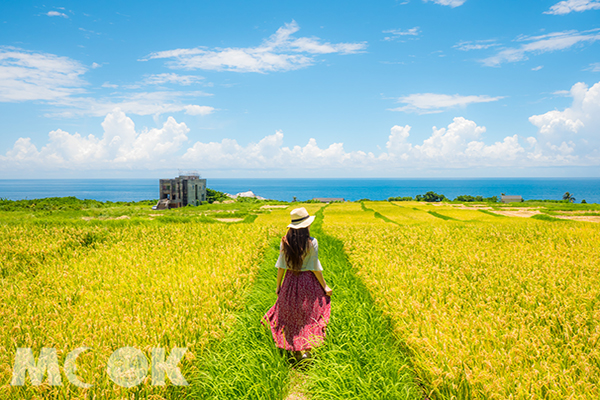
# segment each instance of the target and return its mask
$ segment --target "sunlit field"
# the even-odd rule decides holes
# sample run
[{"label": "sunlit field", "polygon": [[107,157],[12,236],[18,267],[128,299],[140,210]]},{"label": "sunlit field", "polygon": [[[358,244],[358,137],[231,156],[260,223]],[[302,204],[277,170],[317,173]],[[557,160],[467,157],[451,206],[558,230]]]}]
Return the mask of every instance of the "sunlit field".
[{"label": "sunlit field", "polygon": [[[60,221],[60,215],[52,215],[53,222],[35,224],[14,220],[0,226],[0,247],[1,275],[0,296],[3,300],[0,316],[4,328],[0,340],[0,398],[34,398],[59,396],[63,398],[127,398],[133,393],[142,398],[154,395],[162,398],[183,388],[171,386],[151,386],[150,374],[141,385],[132,389],[122,388],[109,381],[106,371],[107,360],[113,351],[126,346],[136,347],[150,357],[150,348],[163,347],[168,355],[173,347],[187,347],[188,351],[180,364],[183,377],[194,375],[194,359],[209,343],[220,340],[234,322],[234,312],[240,308],[240,300],[251,285],[262,252],[274,231],[266,225],[211,223],[193,222],[199,215],[187,216],[172,212],[162,212],[164,216],[146,217],[146,221],[125,220],[87,221],[80,219],[94,213],[91,209],[78,217],[69,215],[79,222]],[[10,387],[13,359],[17,347],[31,347],[36,357],[42,347],[56,348],[60,366],[68,352],[81,346],[91,349],[79,355],[77,373],[81,381],[94,385],[89,389],[81,389],[69,384],[63,376],[63,386],[32,386],[27,377],[26,386]],[[131,208],[131,214],[148,212]],[[186,218],[192,218],[191,222],[177,222]],[[159,221],[173,217],[173,222]]]},{"label": "sunlit field", "polygon": [[[600,223],[560,219],[567,217],[597,218],[597,206],[538,204],[529,208],[518,205],[367,201],[328,204],[245,201],[161,211],[151,210],[151,203],[99,203],[66,199],[24,204],[4,203],[0,209],[0,322],[4,328],[0,336],[0,398],[69,398],[130,399],[212,398],[283,399],[299,395],[307,399],[387,398],[429,399],[599,399],[597,382],[600,377]],[[274,349],[269,331],[260,325],[260,318],[275,301],[275,260],[293,208],[302,206],[318,217],[310,232],[318,238],[325,277],[333,288],[332,315],[325,346],[316,350],[312,367],[299,371]],[[152,348],[163,347],[167,355],[176,347],[188,349],[178,365],[189,386],[175,386],[168,377],[165,386],[153,386],[151,368],[142,383],[128,389],[112,382],[107,372],[107,359],[122,346],[138,348],[151,364]],[[51,386],[46,376],[38,387],[26,376],[24,386],[11,386],[16,348],[31,348],[36,359],[43,348],[56,348],[63,385]],[[64,364],[68,352],[87,346],[77,360],[76,377],[91,388],[79,388],[68,381]]]},{"label": "sunlit field", "polygon": [[551,222],[522,218],[497,217],[476,211],[421,205],[411,213],[401,208],[397,216],[394,208],[385,203],[365,203],[368,207],[397,222],[422,217],[421,209],[433,208],[436,212],[456,219],[433,224],[382,225],[373,216],[373,225],[355,224],[341,212],[344,208],[334,204],[325,210],[326,231],[343,240],[351,261],[381,307],[393,318],[397,336],[410,348],[417,374],[424,382],[433,398],[511,398],[594,399],[600,396],[597,384],[600,374],[600,247],[600,226],[594,223],[565,221]]}]

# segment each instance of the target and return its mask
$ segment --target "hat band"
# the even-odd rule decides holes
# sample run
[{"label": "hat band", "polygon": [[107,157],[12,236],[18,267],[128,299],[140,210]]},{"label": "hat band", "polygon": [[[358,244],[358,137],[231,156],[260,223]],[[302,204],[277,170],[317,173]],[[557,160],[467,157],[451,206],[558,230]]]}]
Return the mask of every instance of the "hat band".
[{"label": "hat band", "polygon": [[292,220],[291,222],[293,223],[297,223],[302,221],[305,220],[310,217],[308,214],[307,216],[297,219]]}]

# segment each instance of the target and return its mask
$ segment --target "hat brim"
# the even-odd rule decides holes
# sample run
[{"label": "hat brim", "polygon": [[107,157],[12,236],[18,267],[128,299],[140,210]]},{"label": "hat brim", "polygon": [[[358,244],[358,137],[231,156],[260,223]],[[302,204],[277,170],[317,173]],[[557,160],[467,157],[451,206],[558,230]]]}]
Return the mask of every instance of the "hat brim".
[{"label": "hat brim", "polygon": [[297,229],[305,228],[311,225],[315,218],[315,216],[309,216],[307,219],[302,221],[298,223],[292,223],[287,226],[288,228]]}]

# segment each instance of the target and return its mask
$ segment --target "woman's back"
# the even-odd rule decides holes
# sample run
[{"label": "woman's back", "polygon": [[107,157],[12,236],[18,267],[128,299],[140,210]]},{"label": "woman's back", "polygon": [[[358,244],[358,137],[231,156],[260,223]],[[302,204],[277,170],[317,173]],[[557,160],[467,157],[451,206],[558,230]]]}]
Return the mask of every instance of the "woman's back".
[{"label": "woman's back", "polygon": [[[317,238],[309,237],[307,250],[302,259],[302,265],[299,271],[323,271],[321,264],[318,257],[318,243]],[[278,268],[289,269],[293,270],[286,261],[285,249],[284,242],[285,238],[283,238],[281,242],[280,249],[280,254],[275,266]]]}]

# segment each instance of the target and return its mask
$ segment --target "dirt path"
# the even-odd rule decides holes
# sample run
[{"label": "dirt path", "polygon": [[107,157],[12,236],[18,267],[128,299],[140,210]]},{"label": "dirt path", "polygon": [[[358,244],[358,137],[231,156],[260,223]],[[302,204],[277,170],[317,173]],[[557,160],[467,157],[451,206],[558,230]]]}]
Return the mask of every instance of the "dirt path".
[{"label": "dirt path", "polygon": [[290,373],[290,378],[289,393],[285,400],[308,400],[305,387],[308,380],[308,376],[304,373],[296,369],[292,369]]},{"label": "dirt path", "polygon": [[600,223],[600,216],[570,216],[554,215],[555,218],[579,221],[591,222]]},{"label": "dirt path", "polygon": [[498,210],[497,210],[490,211],[496,214],[512,217],[517,217],[528,218],[534,215],[540,214],[542,213],[538,210],[501,210],[503,211]]}]

